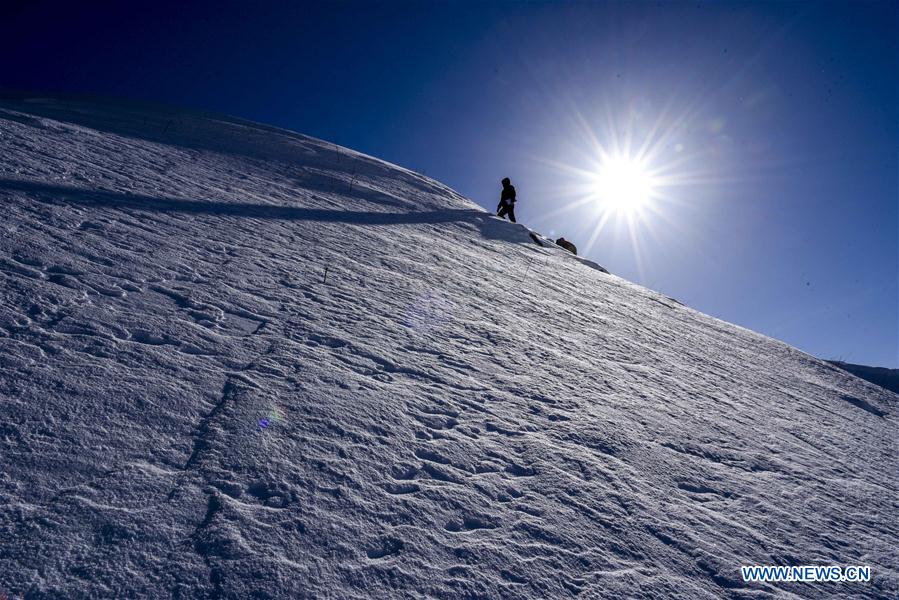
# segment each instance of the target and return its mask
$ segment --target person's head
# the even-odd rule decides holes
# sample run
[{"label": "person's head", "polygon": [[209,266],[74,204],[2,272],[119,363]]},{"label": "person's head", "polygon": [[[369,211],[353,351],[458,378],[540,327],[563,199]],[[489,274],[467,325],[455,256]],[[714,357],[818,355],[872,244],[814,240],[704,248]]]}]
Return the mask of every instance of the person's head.
[{"label": "person's head", "polygon": [[509,178],[507,177],[503,179],[502,180],[501,182],[504,187],[511,185],[511,182]]}]

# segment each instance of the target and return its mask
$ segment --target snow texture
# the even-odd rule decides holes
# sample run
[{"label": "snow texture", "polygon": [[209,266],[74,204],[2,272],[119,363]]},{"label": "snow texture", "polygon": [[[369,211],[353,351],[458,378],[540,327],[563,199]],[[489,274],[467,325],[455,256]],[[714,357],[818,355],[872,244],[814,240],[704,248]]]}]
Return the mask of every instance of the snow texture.
[{"label": "snow texture", "polygon": [[[317,139],[236,119],[120,103],[8,96],[0,100],[0,299],[0,592],[16,598],[833,598],[896,598],[899,591],[899,474],[896,395],[777,341],[705,315],[550,245],[537,245],[525,227],[496,219],[448,187],[416,173]],[[872,565],[870,583],[744,584],[738,567],[752,565]]]}]

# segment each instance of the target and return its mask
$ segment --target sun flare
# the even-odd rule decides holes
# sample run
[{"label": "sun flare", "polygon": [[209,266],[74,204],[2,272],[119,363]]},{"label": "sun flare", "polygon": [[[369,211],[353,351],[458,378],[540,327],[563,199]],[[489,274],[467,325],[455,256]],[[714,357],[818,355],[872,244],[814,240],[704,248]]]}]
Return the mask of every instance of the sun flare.
[{"label": "sun flare", "polygon": [[604,161],[600,167],[595,177],[595,191],[599,201],[604,205],[618,213],[631,214],[637,213],[649,203],[652,197],[654,182],[652,176],[639,161],[625,158],[616,158]]},{"label": "sun flare", "polygon": [[[720,178],[712,176],[705,151],[690,145],[688,136],[695,117],[690,106],[678,111],[674,104],[637,111],[625,107],[601,106],[591,108],[591,114],[584,113],[572,103],[566,141],[553,158],[535,157],[550,169],[546,172],[555,180],[553,200],[537,219],[546,223],[551,233],[564,231],[566,238],[583,239],[584,254],[589,254],[599,241],[611,249],[629,241],[638,271],[643,272],[643,246],[679,233],[683,237],[685,229],[680,207],[691,206],[697,201],[696,187],[722,183]],[[687,198],[688,189],[693,197]]]}]

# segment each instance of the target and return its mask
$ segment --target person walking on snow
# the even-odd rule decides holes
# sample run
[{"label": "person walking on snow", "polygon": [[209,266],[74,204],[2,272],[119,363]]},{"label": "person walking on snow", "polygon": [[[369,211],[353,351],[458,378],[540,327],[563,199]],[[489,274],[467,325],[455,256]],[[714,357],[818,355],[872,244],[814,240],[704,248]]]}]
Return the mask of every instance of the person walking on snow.
[{"label": "person walking on snow", "polygon": [[516,222],[514,211],[514,204],[516,200],[516,193],[515,189],[511,184],[511,180],[507,177],[502,180],[503,189],[501,195],[500,202],[497,209],[497,216],[502,218],[508,215],[510,221],[514,223]]}]

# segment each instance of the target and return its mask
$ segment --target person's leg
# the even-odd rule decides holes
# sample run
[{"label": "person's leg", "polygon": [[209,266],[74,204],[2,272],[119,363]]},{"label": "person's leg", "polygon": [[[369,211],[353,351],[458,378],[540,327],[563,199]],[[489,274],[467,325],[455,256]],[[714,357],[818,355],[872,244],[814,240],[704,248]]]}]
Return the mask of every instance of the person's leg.
[{"label": "person's leg", "polygon": [[499,208],[497,214],[500,218],[504,218],[508,211],[508,205],[502,204]]},{"label": "person's leg", "polygon": [[511,222],[515,224],[516,220],[514,212],[514,204],[509,204],[508,207],[507,213]]}]

